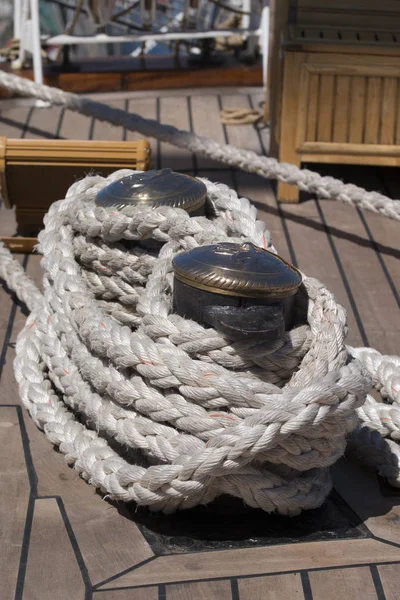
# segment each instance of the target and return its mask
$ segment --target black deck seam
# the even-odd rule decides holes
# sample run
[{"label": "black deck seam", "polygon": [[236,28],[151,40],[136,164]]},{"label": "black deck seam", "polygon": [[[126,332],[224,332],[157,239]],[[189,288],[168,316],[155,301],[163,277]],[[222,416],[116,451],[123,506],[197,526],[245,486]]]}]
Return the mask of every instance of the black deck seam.
[{"label": "black deck seam", "polygon": [[60,112],[59,117],[57,123],[55,134],[54,133],[53,139],[64,139],[60,137],[60,134],[64,118],[65,114],[65,108],[62,108]]},{"label": "black deck seam", "polygon": [[[190,132],[192,133],[194,132],[193,117],[191,98],[190,94],[186,98],[188,112],[189,128]],[[199,175],[198,174],[198,159],[196,154],[192,152],[192,157],[193,171],[195,176]]]},{"label": "black deck seam", "polygon": [[89,141],[93,140],[94,131],[95,127],[96,120],[95,117],[91,117],[90,120],[90,122],[88,134],[88,139]]},{"label": "black deck seam", "polygon": [[[312,567],[302,570],[296,569],[280,571],[266,572],[262,572],[251,574],[238,575],[235,577],[238,581],[248,579],[267,577],[290,575],[306,572],[308,574],[315,572],[343,570],[377,566],[392,565],[400,565],[400,560],[394,561],[362,563],[316,567]],[[194,579],[186,579],[164,582],[163,585],[168,586],[172,585],[220,581],[226,580],[230,581],[232,578],[229,574],[216,577],[206,577]],[[154,587],[161,584],[158,582],[151,582],[153,583],[99,589],[94,586],[94,592],[99,593],[121,590],[125,590],[142,589]]]},{"label": "black deck seam", "polygon": [[[0,116],[0,123],[11,126],[17,128],[21,130],[21,138],[24,138],[27,132],[29,132],[39,136],[42,138],[50,139],[54,139],[54,135],[44,130],[40,129],[36,127],[28,126],[26,120],[24,124],[4,116]],[[66,138],[60,137],[57,139],[64,139]]]},{"label": "black deck seam", "polygon": [[28,111],[27,117],[25,122],[23,130],[21,134],[21,138],[25,138],[27,131],[28,133],[29,128],[29,124],[31,120],[35,107],[33,106],[31,106]]},{"label": "black deck seam", "polygon": [[300,574],[304,597],[304,600],[313,600],[313,596],[310,581],[309,576],[307,571],[301,571]]},{"label": "black deck seam", "polygon": [[75,558],[81,574],[85,589],[85,600],[91,600],[92,596],[92,587],[90,577],[77,540],[71,524],[68,517],[62,498],[56,494],[54,498],[56,501],[72,548],[75,556]]},{"label": "black deck seam", "polygon": [[232,169],[231,174],[232,184],[234,189],[238,195],[239,197],[238,182],[237,175],[237,171],[236,171]]},{"label": "black deck seam", "polygon": [[[124,126],[123,125],[122,140],[123,141],[127,141],[127,133],[128,131],[126,127]],[[127,99],[125,99],[124,104],[124,108],[125,112],[129,113],[129,100]]]},{"label": "black deck seam", "polygon": [[357,207],[357,212],[363,225],[369,239],[374,250],[379,263],[391,290],[394,296],[399,307],[400,305],[400,295],[394,282],[387,267],[379,250],[379,248],[376,242],[366,219],[360,208]]},{"label": "black deck seam", "polygon": [[19,423],[21,438],[24,454],[25,463],[29,482],[31,490],[35,497],[37,496],[37,492],[38,478],[34,465],[30,448],[30,443],[29,436],[27,432],[23,414],[22,407],[17,405],[16,407],[17,415]]},{"label": "black deck seam", "polygon": [[[160,557],[154,555],[132,566],[127,568],[120,572],[119,572],[112,576],[93,585],[93,591],[99,591],[100,586],[103,586],[125,575],[130,572],[135,570],[148,563]],[[157,585],[156,583],[152,585]]]},{"label": "black deck seam", "polygon": [[386,600],[386,598],[381,580],[378,570],[376,565],[371,565],[370,567],[370,571],[375,588],[378,600]]},{"label": "black deck seam", "polygon": [[231,591],[231,600],[240,600],[240,596],[239,591],[238,582],[237,578],[232,578],[230,579]]},{"label": "black deck seam", "polygon": [[158,600],[166,600],[167,597],[166,592],[166,588],[165,584],[162,584],[158,585]]},{"label": "black deck seam", "polygon": [[[372,242],[359,235],[345,231],[331,225],[329,225],[329,229],[332,236],[339,239],[343,239],[359,246],[370,249],[373,249]],[[290,221],[320,232],[325,232],[325,228],[322,223],[311,218],[306,217],[300,214],[290,213],[281,208],[281,214],[286,221]],[[391,256],[400,260],[400,251],[392,247],[379,243],[375,241],[378,251],[383,255]],[[256,201],[252,203],[258,208],[277,216],[279,215],[278,208]]]},{"label": "black deck seam", "polygon": [[17,580],[14,599],[16,600],[22,600],[23,595],[29,550],[32,527],[35,499],[33,491],[31,489],[29,497],[24,529],[21,548],[19,565],[18,568]]},{"label": "black deck seam", "polygon": [[344,268],[334,241],[330,232],[330,230],[321,207],[320,201],[316,198],[315,203],[320,217],[335,261],[338,269],[355,318],[362,340],[364,346],[369,346],[368,338],[364,328],[358,308],[356,303]]},{"label": "black deck seam", "polygon": [[[223,123],[221,123],[224,137],[224,141],[228,146],[229,142],[229,139],[227,130],[227,126]],[[221,94],[218,94],[217,97],[218,106],[220,113],[223,109],[223,106]],[[231,166],[230,169],[232,168]]]},{"label": "black deck seam", "polygon": [[[291,263],[296,267],[298,267],[298,263],[296,255],[284,215],[282,208],[280,204],[277,199],[275,192],[273,195],[274,197],[278,213],[288,249]],[[259,140],[261,151],[264,156],[269,156],[266,149],[259,129],[256,126],[255,129]],[[250,108],[254,110],[254,104],[250,94],[248,94],[248,100]],[[265,206],[266,210],[268,207],[266,204]],[[274,243],[274,240],[271,241]]]},{"label": "black deck seam", "polygon": [[394,542],[390,540],[387,540],[378,536],[374,535],[371,531],[371,539],[375,539],[374,540],[396,548],[400,548],[400,543]]}]

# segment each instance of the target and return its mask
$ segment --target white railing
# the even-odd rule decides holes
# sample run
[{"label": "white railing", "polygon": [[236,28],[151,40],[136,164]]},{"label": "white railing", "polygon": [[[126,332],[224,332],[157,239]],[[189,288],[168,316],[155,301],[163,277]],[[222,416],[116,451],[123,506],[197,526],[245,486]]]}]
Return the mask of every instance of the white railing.
[{"label": "white railing", "polygon": [[[255,46],[259,43],[263,58],[263,68],[264,84],[266,84],[266,69],[268,50],[268,20],[269,10],[268,6],[264,7],[259,22],[256,27],[251,27],[254,20],[254,0],[242,0],[241,7],[237,12],[241,15],[241,27],[221,29],[217,28],[205,29],[200,28],[198,16],[209,0],[185,0],[183,16],[179,25],[160,29],[153,28],[152,24],[156,22],[157,6],[157,0],[138,0],[140,7],[140,17],[145,30],[137,33],[118,35],[110,35],[103,33],[95,33],[91,35],[76,35],[65,33],[53,36],[41,37],[38,0],[14,0],[14,38],[20,40],[18,59],[13,62],[13,67],[17,69],[23,67],[27,52],[33,56],[34,81],[38,83],[43,83],[43,70],[41,50],[41,44],[44,40],[48,46],[59,46],[103,44],[111,44],[129,42],[136,43],[174,41],[192,41],[219,38],[227,38],[240,35],[247,42],[250,52],[254,52]],[[111,0],[106,8],[111,16],[114,3]],[[227,5],[226,0],[216,0],[216,4],[223,7]],[[86,0],[83,5],[89,13],[90,7]]]}]

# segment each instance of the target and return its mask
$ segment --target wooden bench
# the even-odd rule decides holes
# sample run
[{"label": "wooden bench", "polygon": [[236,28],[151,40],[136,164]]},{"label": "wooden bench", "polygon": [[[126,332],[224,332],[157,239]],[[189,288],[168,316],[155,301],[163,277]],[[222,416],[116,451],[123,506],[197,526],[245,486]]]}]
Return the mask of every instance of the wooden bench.
[{"label": "wooden bench", "polygon": [[[23,139],[10,139],[0,136],[0,175],[1,197],[7,209],[15,206],[18,231],[22,236],[34,237],[42,227],[44,216],[52,202],[64,198],[69,187],[77,180],[91,173],[105,176],[120,168],[147,170],[150,164],[150,146],[146,139],[132,142]],[[14,251],[21,247],[22,242],[26,246],[33,243],[23,239],[11,238],[12,242],[6,244]]]},{"label": "wooden bench", "polygon": [[[299,165],[304,162],[400,166],[400,3],[395,0],[383,0],[379,3],[365,0],[340,0],[336,2],[325,0],[298,0],[294,2],[283,1],[275,2],[274,21],[272,25],[273,47],[271,52],[269,113],[271,129],[271,154],[281,161]],[[280,201],[297,202],[300,196],[297,187],[278,183],[278,197]]]}]

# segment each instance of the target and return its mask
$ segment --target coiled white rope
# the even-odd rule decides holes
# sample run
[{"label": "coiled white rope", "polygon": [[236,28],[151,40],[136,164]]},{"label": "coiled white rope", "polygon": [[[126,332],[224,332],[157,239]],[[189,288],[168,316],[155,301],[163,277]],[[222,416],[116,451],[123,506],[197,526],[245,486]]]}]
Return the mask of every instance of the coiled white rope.
[{"label": "coiled white rope", "polygon": [[[364,403],[372,381],[364,364],[372,367],[372,380],[386,391],[396,384],[397,360],[345,346],[346,314],[330,293],[319,281],[303,276],[304,289],[296,295],[296,326],[276,343],[232,343],[218,332],[171,313],[172,259],[175,254],[200,245],[229,240],[245,240],[273,251],[270,235],[251,204],[224,185],[204,181],[217,216],[212,220],[190,216],[180,209],[128,207],[114,214],[95,207],[94,196],[107,184],[131,172],[120,171],[107,178],[89,177],[72,185],[65,200],[52,204],[39,237],[44,274],[42,295],[5,248],[0,248],[0,275],[32,311],[16,343],[15,373],[22,401],[36,423],[82,477],[113,498],[169,511],[208,502],[220,494],[235,495],[251,506],[290,515],[321,504],[331,489],[328,468],[345,452],[346,437],[364,417],[369,405]],[[397,482],[399,453],[376,452],[376,441],[368,458],[393,482]],[[124,240],[137,240],[145,236],[164,242],[159,255],[124,247]],[[358,454],[357,434],[352,439],[353,452]]]},{"label": "coiled white rope", "polygon": [[257,155],[256,153],[229,145],[220,144],[210,138],[204,137],[163,124],[87,98],[43,85],[37,84],[26,79],[0,71],[0,85],[9,90],[25,96],[31,96],[73,110],[102,121],[106,121],[118,126],[122,126],[131,131],[137,131],[147,137],[153,137],[189,151],[259,175],[268,179],[277,179],[288,184],[297,185],[302,191],[306,191],[323,198],[335,199],[400,221],[400,200],[393,200],[376,192],[370,192],[351,184],[345,184],[341,181],[330,177],[323,177],[317,173],[286,163],[280,163],[274,158]]}]

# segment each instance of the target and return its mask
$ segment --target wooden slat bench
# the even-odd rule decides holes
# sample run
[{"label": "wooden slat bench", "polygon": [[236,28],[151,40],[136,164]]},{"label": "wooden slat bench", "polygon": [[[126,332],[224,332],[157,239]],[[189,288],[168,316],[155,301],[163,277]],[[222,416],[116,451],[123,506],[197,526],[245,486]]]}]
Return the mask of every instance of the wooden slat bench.
[{"label": "wooden slat bench", "polygon": [[[282,161],[299,165],[303,162],[400,166],[400,3],[387,0],[382,3],[362,2],[338,2],[299,0],[290,7],[287,2],[277,3],[276,29],[274,33],[275,47],[272,53],[270,114],[271,128],[271,154]],[[293,202],[299,201],[298,188],[281,183],[278,186],[278,200]],[[298,12],[293,12],[294,4]]]}]

